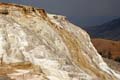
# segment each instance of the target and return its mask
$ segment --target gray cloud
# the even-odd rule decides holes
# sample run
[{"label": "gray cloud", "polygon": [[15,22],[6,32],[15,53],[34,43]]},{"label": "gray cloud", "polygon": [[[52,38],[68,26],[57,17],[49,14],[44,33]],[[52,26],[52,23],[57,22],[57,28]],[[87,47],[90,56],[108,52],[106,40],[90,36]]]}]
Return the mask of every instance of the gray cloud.
[{"label": "gray cloud", "polygon": [[120,0],[0,0],[0,1],[5,2],[12,2],[21,4],[25,4],[34,6],[38,7],[42,7],[51,12],[56,13],[65,14],[74,15],[78,15],[78,14],[82,16],[103,16],[107,15],[108,17],[108,15],[112,16],[116,16],[120,15],[120,9],[119,11],[120,5]]},{"label": "gray cloud", "polygon": [[69,17],[69,18],[73,17],[78,19],[79,18],[87,17],[87,15],[89,19],[89,16],[120,16],[120,0],[0,0],[2,2],[9,2],[21,4],[30,5],[37,7],[43,8],[49,12],[52,13],[61,14]]}]

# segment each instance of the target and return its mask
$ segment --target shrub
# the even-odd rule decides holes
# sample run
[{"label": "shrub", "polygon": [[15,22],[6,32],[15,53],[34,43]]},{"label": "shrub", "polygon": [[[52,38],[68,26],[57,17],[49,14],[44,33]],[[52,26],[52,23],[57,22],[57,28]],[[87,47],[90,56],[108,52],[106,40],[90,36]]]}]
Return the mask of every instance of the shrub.
[{"label": "shrub", "polygon": [[119,56],[115,58],[115,61],[120,62],[120,56]]}]

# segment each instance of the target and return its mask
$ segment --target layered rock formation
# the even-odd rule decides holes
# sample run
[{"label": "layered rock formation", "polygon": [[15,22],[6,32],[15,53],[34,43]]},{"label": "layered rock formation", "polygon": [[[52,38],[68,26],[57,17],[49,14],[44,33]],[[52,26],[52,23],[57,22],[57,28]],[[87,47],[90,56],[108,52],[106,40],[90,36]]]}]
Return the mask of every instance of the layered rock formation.
[{"label": "layered rock formation", "polygon": [[[27,6],[23,6],[14,4],[10,4],[0,3],[0,52],[1,66],[5,66],[4,68],[0,67],[1,72],[0,73],[6,75],[12,79],[19,80],[118,80],[120,79],[119,74],[116,73],[111,69],[106,64],[93,46],[90,39],[88,34],[85,31],[69,22],[64,16],[50,14],[46,13],[43,9],[39,9]],[[4,71],[7,70],[6,72]]]}]

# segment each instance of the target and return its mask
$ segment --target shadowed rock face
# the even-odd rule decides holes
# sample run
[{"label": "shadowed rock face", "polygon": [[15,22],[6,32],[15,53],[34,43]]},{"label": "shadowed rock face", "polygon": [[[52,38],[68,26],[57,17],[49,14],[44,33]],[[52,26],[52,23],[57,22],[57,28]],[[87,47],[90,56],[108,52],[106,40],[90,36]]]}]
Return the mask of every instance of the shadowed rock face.
[{"label": "shadowed rock face", "polygon": [[[6,67],[13,70],[8,73],[4,73],[12,79],[21,80],[28,80],[26,79],[33,80],[118,80],[120,79],[119,74],[116,73],[108,67],[91,43],[89,36],[85,31],[66,20],[67,19],[63,16],[50,14],[46,13],[43,9],[38,9],[27,6],[22,6],[13,4],[9,4],[1,3],[0,6],[0,50],[1,66],[7,65],[9,67]],[[32,64],[28,66],[24,63],[28,63]]]}]

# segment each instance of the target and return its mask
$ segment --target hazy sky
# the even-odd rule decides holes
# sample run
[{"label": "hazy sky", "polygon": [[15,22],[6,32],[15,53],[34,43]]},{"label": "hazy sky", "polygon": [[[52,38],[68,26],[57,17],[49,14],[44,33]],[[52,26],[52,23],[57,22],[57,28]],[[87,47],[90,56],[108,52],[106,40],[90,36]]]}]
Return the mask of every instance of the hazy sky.
[{"label": "hazy sky", "polygon": [[64,15],[68,17],[70,21],[71,21],[76,24],[79,25],[89,26],[103,23],[107,21],[111,20],[120,16],[120,0],[0,0],[0,2],[14,2],[14,3],[30,5],[37,7],[44,8],[48,12],[58,14]]}]

